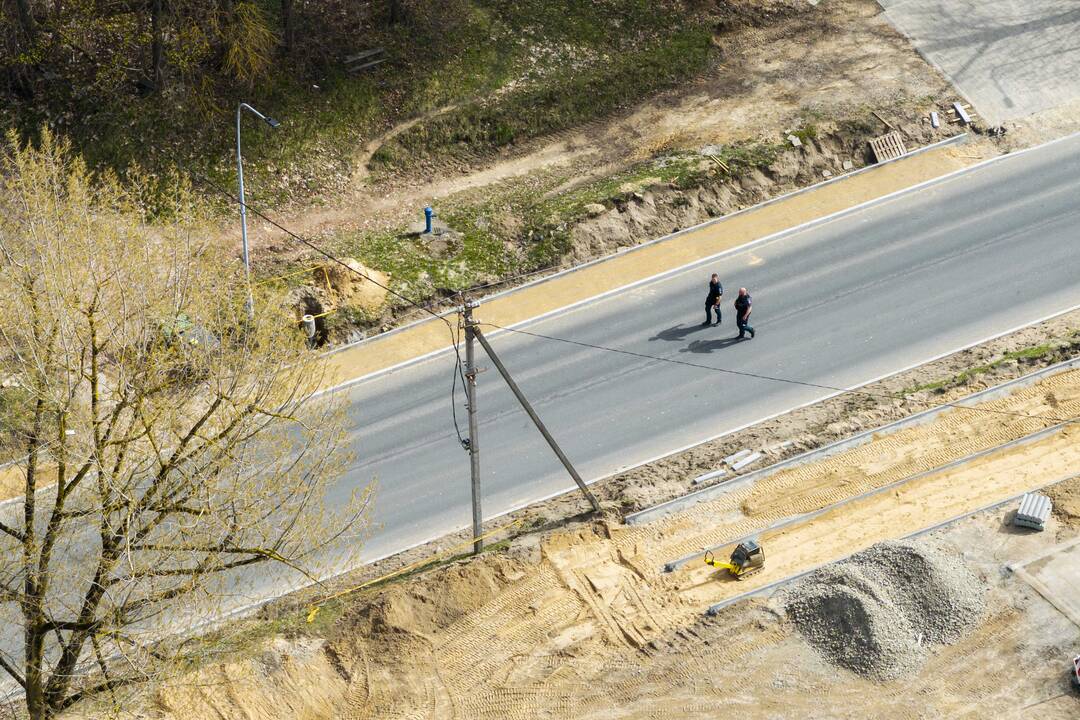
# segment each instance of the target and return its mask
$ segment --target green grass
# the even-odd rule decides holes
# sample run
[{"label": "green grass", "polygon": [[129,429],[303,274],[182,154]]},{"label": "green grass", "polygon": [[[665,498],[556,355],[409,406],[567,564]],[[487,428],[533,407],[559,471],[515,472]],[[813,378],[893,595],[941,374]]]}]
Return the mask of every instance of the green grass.
[{"label": "green grass", "polygon": [[578,126],[627,106],[641,97],[667,87],[698,72],[705,66],[710,53],[709,33],[701,28],[688,28],[659,39],[653,44],[637,50],[613,53],[589,67],[554,71],[541,82],[526,82],[524,86],[490,99],[472,101],[460,108],[416,125],[380,149],[373,161],[398,169],[414,168],[424,161],[449,158],[467,159],[536,137]]},{"label": "green grass", "polygon": [[950,377],[904,389],[901,394],[908,395],[924,391],[937,392],[942,392],[947,388],[966,385],[979,376],[989,373],[996,368],[1006,363],[1014,361],[1032,361],[1039,360],[1058,351],[1061,346],[1057,344],[1042,344],[1015,351],[1006,352],[1000,357],[989,363],[975,366],[966,369]]},{"label": "green grass", "polygon": [[[161,97],[138,97],[123,83],[110,90],[90,88],[76,92],[63,83],[55,83],[33,103],[0,102],[0,123],[32,137],[46,119],[70,136],[92,166],[125,172],[137,165],[164,176],[177,167],[205,174],[231,191],[234,185],[234,111],[241,98],[284,122],[275,132],[246,117],[244,121],[245,172],[252,204],[269,205],[310,198],[346,183],[361,147],[397,123],[447,105],[460,104],[460,108],[419,125],[379,151],[376,162],[391,170],[454,158],[470,158],[541,135],[589,122],[694,75],[708,63],[711,48],[709,24],[686,10],[645,0],[608,0],[603,3],[583,3],[572,0],[458,0],[452,3],[417,6],[409,23],[392,27],[373,25],[361,37],[327,20],[318,26],[318,12],[310,9],[303,43],[329,47],[317,64],[278,57],[270,75],[249,88],[230,85],[208,67],[196,79],[208,83],[202,91],[176,78]],[[353,77],[343,72],[337,59],[359,48],[385,46],[391,62],[374,72]],[[277,4],[264,2],[268,18],[274,22]],[[229,202],[221,197],[214,201],[224,209]]]}]

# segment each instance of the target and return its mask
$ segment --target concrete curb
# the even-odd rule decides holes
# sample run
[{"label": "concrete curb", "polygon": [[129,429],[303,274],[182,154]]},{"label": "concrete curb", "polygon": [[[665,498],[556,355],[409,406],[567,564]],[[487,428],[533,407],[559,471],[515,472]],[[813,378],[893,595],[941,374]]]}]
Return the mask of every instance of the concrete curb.
[{"label": "concrete curb", "polygon": [[964,465],[972,461],[1003,450],[1035,442],[1054,434],[1075,421],[1069,420],[997,446],[978,451],[936,467],[907,476],[882,486],[844,499],[811,512],[785,518],[750,534],[726,540],[666,563],[662,569],[666,572],[671,572],[699,557],[706,551],[713,551],[786,527],[814,519],[840,507],[884,493],[911,482]]},{"label": "concrete curb", "polygon": [[628,525],[648,523],[713,497],[725,494],[752,484],[758,480],[785,469],[820,460],[869,442],[876,435],[893,433],[903,428],[926,423],[944,412],[956,409],[952,406],[986,401],[1009,393],[1018,388],[1032,384],[1045,377],[1080,366],[1080,358],[1075,358],[1039,370],[999,385],[969,395],[948,406],[941,406],[929,409],[877,428],[870,429],[856,435],[804,453],[761,469],[685,495],[626,516],[624,520]]},{"label": "concrete curb", "polygon": [[[818,565],[806,570],[712,605],[705,611],[706,615],[713,616],[723,609],[738,602],[751,597],[772,594],[775,590],[784,585],[801,579],[821,568],[846,560],[858,553],[853,553],[832,561]],[[904,540],[915,538],[925,535],[964,519],[998,508],[1017,501],[1029,490],[1022,493],[1014,495],[953,517],[930,526],[902,536],[896,539]],[[1045,484],[1038,489],[1042,490],[1066,482],[1080,478],[1080,473]]]},{"label": "concrete curb", "polygon": [[[898,158],[872,165],[775,197],[752,206],[621,250],[613,254],[598,258],[480,298],[481,304],[523,291],[603,263],[607,263],[648,248],[796,197],[886,166],[947,146],[966,143],[970,135],[962,133],[914,150]],[[693,267],[793,233],[808,230],[887,201],[930,184],[940,182],[984,164],[1007,156],[997,156],[986,161],[952,171],[866,201],[741,244],[608,290],[536,316],[510,324],[509,328],[516,328],[587,305],[619,292],[664,279]],[[450,351],[453,345],[449,344],[390,366],[373,371],[317,391],[315,395],[334,392],[419,363]],[[423,318],[381,334],[329,350],[323,357],[328,357],[376,343],[417,326],[453,316],[455,311],[446,310],[433,317]],[[501,334],[498,330],[490,335]]]}]

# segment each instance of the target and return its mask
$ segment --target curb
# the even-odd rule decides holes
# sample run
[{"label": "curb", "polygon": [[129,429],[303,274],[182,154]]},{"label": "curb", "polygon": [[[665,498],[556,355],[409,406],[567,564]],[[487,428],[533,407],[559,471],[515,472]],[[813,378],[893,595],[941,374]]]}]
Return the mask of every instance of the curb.
[{"label": "curb", "polygon": [[[970,135],[962,133],[914,150],[898,158],[875,164],[786,193],[754,205],[645,242],[621,249],[615,253],[479,298],[481,304],[521,292],[604,263],[610,262],[657,245],[767,207],[940,148],[967,143]],[[810,229],[943,180],[1006,156],[999,156],[968,167],[961,168],[869,200],[741,244],[605,291],[542,314],[507,325],[513,328],[561,314],[620,292],[674,275],[693,267],[789,234]],[[316,395],[337,391],[416,364],[449,351],[453,347],[449,343],[436,349],[387,367],[372,371],[318,391]],[[322,355],[328,357],[374,344],[415,327],[437,321],[434,317],[420,319],[378,335],[335,348]],[[447,319],[454,315],[453,309],[437,313],[438,318]]]},{"label": "curb", "polygon": [[964,397],[947,406],[934,407],[882,426],[864,431],[850,438],[842,439],[755,471],[642,510],[626,516],[623,521],[628,525],[641,524],[651,522],[713,497],[729,493],[782,470],[820,460],[871,441],[875,435],[890,434],[904,428],[928,422],[944,412],[956,409],[966,403],[981,402],[1005,395],[1018,388],[1032,384],[1046,377],[1080,366],[1080,357],[1058,363]]}]

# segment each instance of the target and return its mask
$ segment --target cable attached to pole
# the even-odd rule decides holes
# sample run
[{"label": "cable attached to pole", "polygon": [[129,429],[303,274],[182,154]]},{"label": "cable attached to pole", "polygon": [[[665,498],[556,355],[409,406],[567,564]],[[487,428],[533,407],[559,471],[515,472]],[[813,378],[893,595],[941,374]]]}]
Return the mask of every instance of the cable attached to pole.
[{"label": "cable attached to pole", "polygon": [[[505,327],[489,322],[483,324],[502,331],[573,345],[585,348],[624,355],[652,361],[663,362],[765,381],[795,385],[817,389],[833,391],[839,394],[847,394],[860,395],[873,398],[906,401],[912,399],[903,393],[892,393],[876,392],[860,389],[843,388],[824,384],[725,368],[606,346],[525,330]],[[1079,421],[1080,417],[1067,418],[969,406],[957,403],[945,402],[936,406],[1017,417],[1056,423],[1069,423]]]},{"label": "cable attached to pole", "polygon": [[[456,359],[455,375],[459,375],[464,384],[463,364],[454,327],[446,317],[433,311],[416,301],[375,280],[314,243],[272,219],[265,213],[244,200],[237,197],[201,173],[188,169],[189,173],[197,180],[224,197],[235,203],[325,258],[368,281],[392,295],[443,322],[448,327]],[[452,388],[451,400],[452,404],[452,417],[456,433],[461,443],[465,445],[457,420],[454,402],[454,393]]]}]

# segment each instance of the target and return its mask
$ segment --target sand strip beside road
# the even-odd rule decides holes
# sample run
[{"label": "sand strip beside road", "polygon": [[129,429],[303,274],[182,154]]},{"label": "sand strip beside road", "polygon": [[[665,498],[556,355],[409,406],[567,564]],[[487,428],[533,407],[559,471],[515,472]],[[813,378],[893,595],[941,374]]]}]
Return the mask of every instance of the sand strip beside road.
[{"label": "sand strip beside road", "polygon": [[[507,326],[540,316],[788,229],[837,213],[960,169],[972,162],[951,145],[924,152],[787,198],[689,231],[562,275],[486,301],[480,315],[486,322]],[[323,386],[329,389],[449,347],[452,338],[445,323],[433,318],[380,338],[328,354]]]},{"label": "sand strip beside road", "polygon": [[1073,476],[1080,465],[1080,428],[1074,425],[1036,442],[1010,447],[948,471],[920,478],[886,493],[881,493],[843,505],[811,520],[762,535],[762,543],[767,553],[767,569],[740,583],[718,575],[718,571],[703,565],[690,565],[677,581],[684,601],[703,608],[827,563],[832,563],[883,540],[903,537],[979,510],[992,504]]}]

